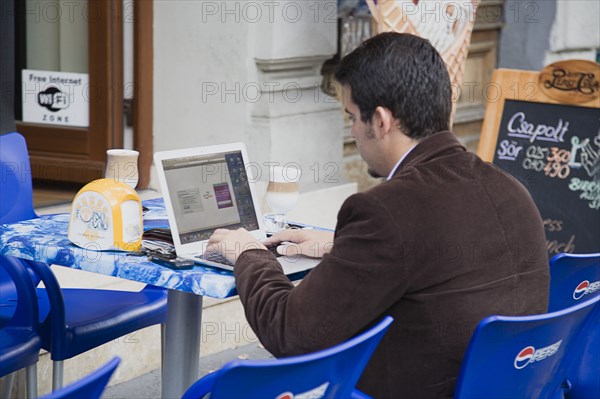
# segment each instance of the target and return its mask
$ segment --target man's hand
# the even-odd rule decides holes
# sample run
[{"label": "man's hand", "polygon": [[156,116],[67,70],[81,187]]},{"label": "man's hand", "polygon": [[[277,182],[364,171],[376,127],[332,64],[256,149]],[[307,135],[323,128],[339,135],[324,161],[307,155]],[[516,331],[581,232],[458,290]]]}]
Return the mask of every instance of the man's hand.
[{"label": "man's hand", "polygon": [[299,254],[310,257],[316,258],[320,258],[325,254],[330,252],[333,246],[334,232],[327,231],[300,229],[287,229],[273,235],[263,243],[267,246],[278,245],[285,241],[286,244],[282,245],[277,248],[278,253],[289,256]]},{"label": "man's hand", "polygon": [[235,264],[238,258],[243,251],[251,249],[260,249],[267,250],[267,248],[257,240],[246,230],[242,228],[236,229],[238,230],[217,229],[209,239],[208,243],[207,252],[213,252],[218,253],[227,258],[231,262]]}]

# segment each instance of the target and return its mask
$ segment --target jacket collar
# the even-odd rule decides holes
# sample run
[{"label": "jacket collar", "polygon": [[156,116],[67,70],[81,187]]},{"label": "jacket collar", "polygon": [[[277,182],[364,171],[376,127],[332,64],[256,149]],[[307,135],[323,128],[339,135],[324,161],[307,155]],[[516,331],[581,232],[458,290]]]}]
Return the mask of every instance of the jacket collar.
[{"label": "jacket collar", "polygon": [[446,153],[450,153],[460,151],[466,151],[466,149],[458,140],[453,132],[449,131],[442,131],[421,139],[414,149],[408,154],[394,174],[396,176],[404,169],[430,160],[438,157]]}]

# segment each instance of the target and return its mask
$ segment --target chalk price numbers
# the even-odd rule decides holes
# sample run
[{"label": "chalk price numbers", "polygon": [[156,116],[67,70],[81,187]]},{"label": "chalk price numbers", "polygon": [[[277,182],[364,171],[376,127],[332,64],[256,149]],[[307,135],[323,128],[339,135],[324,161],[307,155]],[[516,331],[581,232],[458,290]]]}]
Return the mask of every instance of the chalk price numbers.
[{"label": "chalk price numbers", "polygon": [[[566,179],[570,173],[571,151],[564,149],[560,149],[557,147],[551,147],[549,148],[536,145],[530,145],[525,152],[525,156],[522,162],[522,167],[527,170],[533,170],[539,172],[544,171],[545,175],[552,178],[556,177],[562,179]],[[498,152],[499,159],[510,160],[515,160],[523,148],[523,146],[519,146],[517,142],[513,140],[503,140],[500,144]]]},{"label": "chalk price numbers", "polygon": [[570,170],[569,163],[571,159],[571,155],[570,151],[563,149],[559,149],[556,147],[550,147],[551,154],[547,158],[547,163],[544,169],[545,175],[552,177],[557,177],[561,179],[565,179],[570,175]]},{"label": "chalk price numbers", "polygon": [[[539,172],[543,171],[546,176],[553,178],[566,179],[570,174],[571,170],[570,165],[574,165],[575,161],[571,151],[554,147],[544,147],[536,145],[530,145],[525,152],[525,156],[522,162],[522,167],[526,170],[533,170]],[[515,160],[524,147],[513,140],[503,140],[499,146],[498,155],[499,159],[508,160]]]}]

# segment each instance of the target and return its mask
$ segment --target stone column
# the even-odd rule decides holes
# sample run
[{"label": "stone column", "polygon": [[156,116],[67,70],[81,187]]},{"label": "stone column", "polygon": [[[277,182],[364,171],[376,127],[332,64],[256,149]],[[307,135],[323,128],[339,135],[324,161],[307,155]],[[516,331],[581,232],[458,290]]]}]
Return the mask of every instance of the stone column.
[{"label": "stone column", "polygon": [[252,157],[260,166],[261,180],[267,180],[270,162],[282,164],[297,163],[304,173],[301,182],[302,191],[309,191],[342,183],[343,119],[338,101],[326,95],[320,88],[322,77],[320,71],[324,62],[337,52],[337,8],[335,0],[317,1],[296,1],[259,2],[263,15],[251,29],[250,55],[252,59],[251,73],[255,82],[253,95],[247,93],[246,97],[254,100],[249,102],[249,129],[247,133],[249,151]]}]

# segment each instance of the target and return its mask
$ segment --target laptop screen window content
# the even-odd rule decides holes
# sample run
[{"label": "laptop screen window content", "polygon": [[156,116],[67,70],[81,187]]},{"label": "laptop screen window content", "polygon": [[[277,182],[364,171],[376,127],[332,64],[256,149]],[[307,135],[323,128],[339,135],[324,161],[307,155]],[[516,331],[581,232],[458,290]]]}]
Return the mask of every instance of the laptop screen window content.
[{"label": "laptop screen window content", "polygon": [[181,243],[186,244],[207,240],[216,228],[225,228],[234,229],[242,227],[250,231],[257,230],[259,226],[241,151],[234,151],[214,154],[165,159],[161,161],[175,218]]}]

